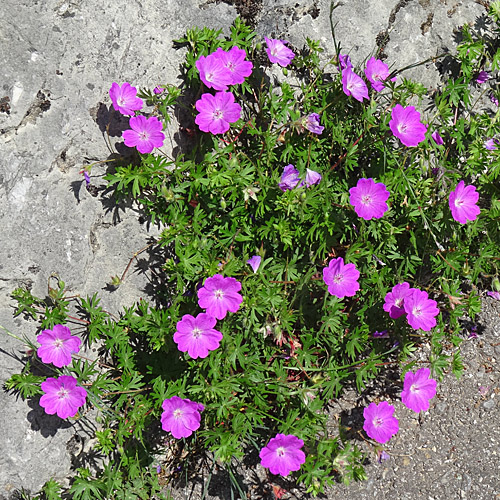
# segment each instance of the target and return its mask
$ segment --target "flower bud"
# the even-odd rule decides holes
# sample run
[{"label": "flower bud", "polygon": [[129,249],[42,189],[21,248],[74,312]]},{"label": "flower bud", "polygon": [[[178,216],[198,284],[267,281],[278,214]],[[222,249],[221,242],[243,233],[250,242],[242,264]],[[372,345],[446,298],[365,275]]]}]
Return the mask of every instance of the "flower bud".
[{"label": "flower bud", "polygon": [[227,206],[227,204],[224,198],[221,198],[220,205],[223,210],[225,210]]},{"label": "flower bud", "polygon": [[496,276],[495,276],[492,281],[492,287],[494,291],[500,292],[500,281],[498,277]]}]

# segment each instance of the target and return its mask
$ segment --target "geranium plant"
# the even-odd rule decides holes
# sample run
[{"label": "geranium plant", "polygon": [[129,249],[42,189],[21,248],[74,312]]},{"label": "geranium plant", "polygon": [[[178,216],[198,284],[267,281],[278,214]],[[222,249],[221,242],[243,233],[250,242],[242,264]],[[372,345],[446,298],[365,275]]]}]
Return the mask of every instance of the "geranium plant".
[{"label": "geranium plant", "polygon": [[[170,471],[163,439],[182,439],[187,456],[203,453],[231,470],[253,448],[260,453],[262,472],[294,477],[309,493],[318,494],[332,481],[364,478],[361,452],[341,433],[327,427],[329,401],[340,396],[346,386],[355,386],[360,393],[375,379],[382,384],[388,363],[401,370],[401,401],[366,402],[364,412],[366,437],[390,447],[390,440],[406,422],[395,418],[402,403],[415,411],[427,410],[439,380],[447,371],[460,375],[461,317],[474,317],[480,308],[479,296],[498,272],[500,203],[495,183],[500,172],[497,152],[484,144],[500,132],[497,116],[472,107],[475,79],[486,63],[494,74],[500,60],[483,40],[481,52],[468,50],[476,42],[464,26],[465,41],[457,49],[462,72],[436,92],[432,114],[419,107],[427,89],[409,80],[379,54],[367,54],[366,61],[349,59],[334,39],[334,54],[329,59],[312,39],[300,51],[281,39],[260,38],[238,18],[228,38],[211,29],[192,29],[176,45],[186,50],[182,85],[137,91],[130,83],[111,83],[110,97],[115,110],[132,117],[123,142],[138,151],[138,161],[112,168],[105,177],[119,197],[133,197],[146,217],[163,228],[156,245],[164,251],[164,289],[158,289],[154,307],[143,300],[116,319],[100,308],[98,295],[79,301],[80,321],[86,346],[99,345],[99,356],[91,361],[80,356],[77,342],[66,347],[63,356],[73,355],[71,366],[51,368],[60,378],[31,379],[30,365],[59,358],[34,358],[25,371],[7,383],[28,395],[45,392],[40,404],[63,419],[80,412],[84,403],[98,409],[102,427],[97,433],[97,450],[110,458],[107,476],[120,469],[124,489],[138,478],[137,468]],[[41,328],[48,329],[70,321],[63,285],[49,308],[24,289],[14,292],[22,311],[41,318]],[[163,144],[162,126],[188,101],[190,116],[182,125],[186,143],[183,153],[172,159],[157,148]],[[93,484],[92,498],[105,498],[108,482],[81,470],[69,490],[75,499],[86,498],[82,485]],[[414,352],[424,342],[432,347],[426,365],[413,375]],[[158,472],[152,472],[146,480],[148,495],[158,494]],[[498,6],[492,9],[492,23],[498,23]],[[160,421],[162,435],[152,433]]]}]

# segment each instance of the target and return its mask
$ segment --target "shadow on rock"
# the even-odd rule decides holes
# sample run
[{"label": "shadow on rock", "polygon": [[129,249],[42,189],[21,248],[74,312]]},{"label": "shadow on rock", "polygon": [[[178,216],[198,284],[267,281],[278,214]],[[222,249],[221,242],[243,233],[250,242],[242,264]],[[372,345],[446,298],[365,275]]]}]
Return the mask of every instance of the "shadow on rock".
[{"label": "shadow on rock", "polygon": [[39,398],[33,398],[28,401],[28,406],[33,409],[27,414],[27,418],[31,425],[31,429],[34,431],[40,432],[41,435],[46,438],[55,436],[59,429],[66,429],[72,427],[72,424],[67,421],[60,418],[56,415],[48,415],[45,411],[39,404]]}]

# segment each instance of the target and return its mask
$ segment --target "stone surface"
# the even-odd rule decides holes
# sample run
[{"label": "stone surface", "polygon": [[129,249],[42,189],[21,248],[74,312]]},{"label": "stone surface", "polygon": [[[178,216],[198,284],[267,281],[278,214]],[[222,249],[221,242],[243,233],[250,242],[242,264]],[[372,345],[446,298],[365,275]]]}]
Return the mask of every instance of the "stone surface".
[{"label": "stone surface", "polygon": [[[46,296],[48,276],[56,272],[73,292],[84,296],[99,291],[105,308],[116,313],[146,294],[149,270],[133,265],[123,285],[113,292],[106,286],[112,275],[120,275],[134,253],[144,247],[160,230],[140,223],[133,206],[114,206],[103,191],[101,178],[108,168],[104,163],[91,170],[98,194],[87,191],[79,173],[83,165],[110,157],[101,122],[96,122],[103,105],[109,107],[108,91],[112,82],[132,81],[138,87],[177,82],[182,51],[174,51],[171,43],[193,25],[227,29],[239,11],[254,21],[259,34],[287,39],[300,48],[307,37],[320,40],[328,55],[333,55],[328,0],[273,0],[222,2],[187,0],[152,0],[108,2],[93,0],[3,0],[0,5],[0,66],[2,70],[0,97],[10,98],[10,114],[0,111],[0,225],[3,235],[0,250],[0,324],[17,334],[35,338],[34,323],[12,318],[14,302],[8,295],[16,286],[28,286],[36,296]],[[400,67],[432,56],[444,49],[453,50],[455,26],[477,20],[485,12],[480,2],[443,0],[350,0],[338,5],[333,16],[338,41],[351,56],[355,65],[361,65],[374,51],[378,43],[383,46],[389,62]],[[441,408],[443,435],[432,434],[433,419],[424,419],[421,432],[408,435],[414,442],[418,466],[402,466],[396,458],[384,474],[392,479],[381,482],[375,474],[362,495],[373,495],[378,484],[401,491],[399,498],[425,498],[405,492],[406,485],[424,478],[429,462],[421,458],[434,439],[441,439],[437,452],[431,451],[433,478],[443,485],[444,498],[455,498],[459,488],[467,498],[495,498],[480,496],[481,480],[493,475],[491,456],[471,460],[475,464],[467,469],[457,457],[468,451],[468,439],[488,435],[500,408],[494,399],[481,401],[477,422],[472,425],[454,399],[464,397],[464,386],[457,384],[445,394]],[[71,452],[66,446],[76,427],[45,415],[35,403],[26,403],[0,390],[0,499],[20,487],[35,491],[50,477],[65,478],[71,466]],[[21,344],[2,333],[0,337],[0,385],[21,367]],[[427,64],[426,85],[437,85],[441,75],[434,64]],[[498,435],[491,434],[490,449],[498,451]],[[449,444],[460,451],[448,457]],[[118,132],[111,136],[111,143],[120,142]],[[407,76],[423,76],[420,68]],[[173,135],[169,138],[170,148],[177,146]],[[396,481],[404,467],[403,481]]]}]

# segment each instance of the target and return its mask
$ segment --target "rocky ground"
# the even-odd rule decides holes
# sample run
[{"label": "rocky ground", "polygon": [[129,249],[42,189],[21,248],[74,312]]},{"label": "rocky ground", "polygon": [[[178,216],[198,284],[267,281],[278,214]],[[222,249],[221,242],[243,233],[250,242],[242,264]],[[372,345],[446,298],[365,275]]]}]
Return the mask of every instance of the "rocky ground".
[{"label": "rocky ground", "polygon": [[[80,172],[83,165],[110,156],[99,123],[104,104],[109,106],[108,90],[112,82],[129,81],[144,88],[177,81],[182,53],[173,49],[173,41],[195,26],[227,29],[239,13],[255,26],[259,34],[287,39],[300,48],[307,37],[320,40],[327,53],[333,50],[330,31],[329,0],[239,0],[224,2],[188,0],[155,0],[102,2],[97,0],[4,0],[0,5],[0,66],[2,70],[0,97],[0,224],[3,236],[0,248],[0,324],[18,335],[34,337],[33,324],[12,316],[14,303],[9,295],[18,286],[28,286],[36,296],[46,296],[48,276],[56,272],[71,290],[84,296],[99,291],[105,308],[116,313],[148,293],[148,273],[135,266],[120,289],[112,292],[107,284],[111,276],[121,273],[134,253],[144,247],[160,228],[142,225],[135,206],[116,205],[102,187],[105,165],[92,170],[94,190],[87,191]],[[379,464],[373,454],[367,467],[368,481],[346,487],[339,485],[329,491],[328,498],[469,499],[500,499],[498,373],[500,324],[498,303],[487,298],[480,321],[484,332],[464,344],[465,376],[458,382],[449,375],[441,384],[429,412],[416,418],[398,402],[401,430],[386,450],[392,458]],[[468,0],[346,0],[333,11],[337,38],[356,64],[369,57],[377,45],[383,47],[388,62],[403,67],[456,47],[457,27],[468,21],[481,33],[487,2]],[[46,417],[41,409],[1,391],[0,400],[0,499],[9,498],[21,487],[35,492],[49,477],[66,478],[71,470],[75,428]],[[22,367],[20,345],[12,337],[0,335],[0,385]],[[352,393],[332,407],[332,414],[346,419],[346,425],[360,426],[359,408],[366,402]],[[451,69],[445,60],[408,74],[436,88]],[[271,480],[248,468],[245,473],[253,486],[249,498],[266,497]],[[230,498],[222,473],[213,480],[209,493],[214,498]],[[175,490],[179,498],[196,498],[199,481],[194,479]],[[171,150],[177,145],[174,132],[169,137]],[[287,493],[288,498],[305,498],[299,493]]]}]

